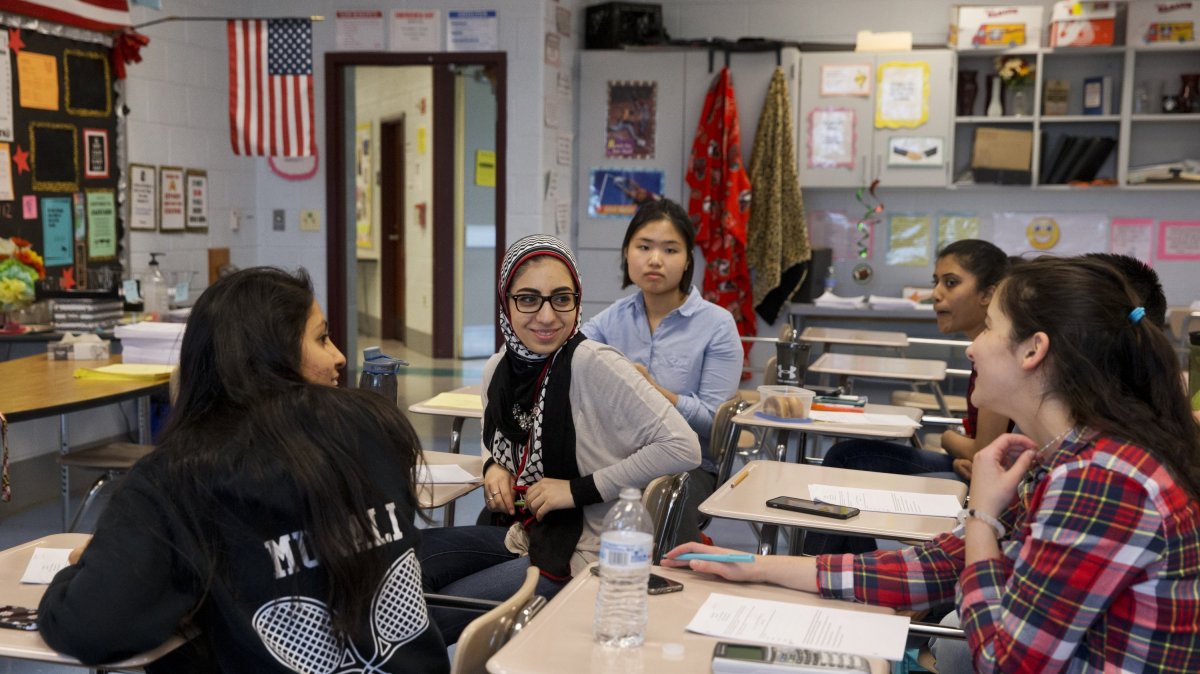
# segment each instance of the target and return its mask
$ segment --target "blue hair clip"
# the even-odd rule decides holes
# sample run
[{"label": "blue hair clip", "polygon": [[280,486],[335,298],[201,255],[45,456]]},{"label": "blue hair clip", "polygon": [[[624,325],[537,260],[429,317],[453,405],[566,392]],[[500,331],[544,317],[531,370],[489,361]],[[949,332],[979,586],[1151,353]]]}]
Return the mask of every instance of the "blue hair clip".
[{"label": "blue hair clip", "polygon": [[1133,309],[1129,314],[1129,320],[1135,325],[1139,323],[1144,316],[1146,312],[1144,308],[1139,306]]}]

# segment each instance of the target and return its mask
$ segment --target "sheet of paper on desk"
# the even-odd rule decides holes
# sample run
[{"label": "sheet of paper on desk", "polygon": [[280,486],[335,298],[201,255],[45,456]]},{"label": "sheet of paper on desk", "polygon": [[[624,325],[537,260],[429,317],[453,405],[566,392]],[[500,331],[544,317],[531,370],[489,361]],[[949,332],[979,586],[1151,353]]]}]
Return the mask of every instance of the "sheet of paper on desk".
[{"label": "sheet of paper on desk", "polygon": [[850,506],[865,511],[947,517],[956,517],[962,506],[954,495],[946,495],[843,487],[815,484],[809,484],[809,496],[814,500],[830,504]]},{"label": "sheet of paper on desk", "polygon": [[35,548],[29,563],[20,582],[30,584],[48,584],[59,570],[71,564],[68,560],[71,548]]},{"label": "sheet of paper on desk", "polygon": [[423,484],[459,484],[479,482],[482,478],[472,474],[456,464],[432,465],[427,464],[419,468],[417,482]]},{"label": "sheet of paper on desk", "polygon": [[481,397],[476,394],[467,394],[447,392],[443,392],[426,401],[424,404],[431,407],[438,407],[467,410],[468,411],[479,411],[482,407]]},{"label": "sheet of paper on desk", "polygon": [[919,428],[920,424],[907,416],[899,414],[862,413],[846,412],[815,411],[810,411],[810,418],[815,421],[859,425],[871,425]]},{"label": "sheet of paper on desk", "polygon": [[803,648],[819,649],[898,661],[903,659],[909,618],[884,614],[845,610],[768,600],[751,599],[713,592],[687,626],[689,631],[735,641]]}]

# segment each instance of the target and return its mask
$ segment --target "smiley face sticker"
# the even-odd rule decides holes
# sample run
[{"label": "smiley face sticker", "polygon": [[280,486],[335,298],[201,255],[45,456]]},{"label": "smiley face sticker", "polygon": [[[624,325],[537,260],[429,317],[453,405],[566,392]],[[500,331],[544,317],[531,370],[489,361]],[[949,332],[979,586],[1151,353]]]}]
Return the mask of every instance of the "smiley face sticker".
[{"label": "smiley face sticker", "polygon": [[1058,243],[1060,236],[1060,228],[1057,222],[1051,217],[1039,216],[1030,221],[1026,229],[1027,242],[1036,250],[1050,250]]}]

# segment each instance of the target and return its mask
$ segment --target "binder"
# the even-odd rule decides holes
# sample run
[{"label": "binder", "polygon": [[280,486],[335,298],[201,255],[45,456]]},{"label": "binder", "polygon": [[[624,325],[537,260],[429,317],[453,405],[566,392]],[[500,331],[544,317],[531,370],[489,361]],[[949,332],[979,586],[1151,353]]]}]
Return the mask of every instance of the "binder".
[{"label": "binder", "polygon": [[1068,136],[1064,138],[1063,146],[1044,182],[1046,184],[1061,184],[1065,183],[1070,170],[1086,147],[1086,139],[1074,136]]},{"label": "binder", "polygon": [[1083,151],[1075,163],[1070,169],[1064,182],[1079,181],[1089,181],[1093,180],[1103,164],[1116,145],[1116,139],[1105,137],[1092,137],[1088,139]]}]

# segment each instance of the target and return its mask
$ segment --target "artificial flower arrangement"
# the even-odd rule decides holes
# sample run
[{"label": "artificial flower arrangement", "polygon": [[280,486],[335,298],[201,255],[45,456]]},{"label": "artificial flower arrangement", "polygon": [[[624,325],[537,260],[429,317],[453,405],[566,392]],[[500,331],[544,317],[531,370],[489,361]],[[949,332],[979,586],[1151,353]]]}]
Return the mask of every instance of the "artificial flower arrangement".
[{"label": "artificial flower arrangement", "polygon": [[995,59],[994,66],[1002,81],[1007,86],[1021,86],[1033,83],[1035,74],[1035,66],[1023,57],[1015,56],[1000,56]]},{"label": "artificial flower arrangement", "polygon": [[45,268],[43,258],[32,249],[32,244],[26,240],[16,236],[9,238],[0,238],[0,311],[13,311],[35,300],[35,285],[37,281],[45,278]]}]

